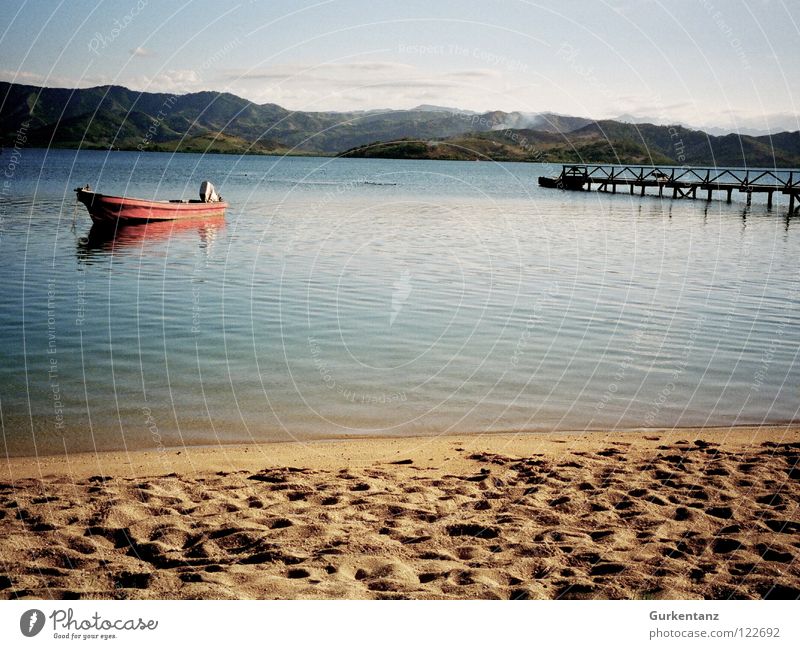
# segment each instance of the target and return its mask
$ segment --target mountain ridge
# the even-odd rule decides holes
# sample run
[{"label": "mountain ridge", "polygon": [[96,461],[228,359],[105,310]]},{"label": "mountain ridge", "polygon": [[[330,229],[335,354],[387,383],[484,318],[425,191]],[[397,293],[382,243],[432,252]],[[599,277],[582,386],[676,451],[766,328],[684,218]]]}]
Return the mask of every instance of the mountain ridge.
[{"label": "mountain ridge", "polygon": [[326,111],[309,112],[288,110],[274,103],[256,104],[230,93],[210,91],[181,94],[137,92],[121,86],[108,85],[82,89],[50,88],[0,82],[0,140],[4,146],[14,143],[16,133],[25,125],[26,145],[54,147],[267,154],[336,155],[347,157],[404,157],[438,159],[481,159],[534,161],[569,161],[778,167],[800,165],[800,132],[784,132],[761,136],[738,134],[715,135],[683,126],[601,120],[557,114],[492,111],[481,113],[428,105],[399,110],[383,109],[344,112]]}]

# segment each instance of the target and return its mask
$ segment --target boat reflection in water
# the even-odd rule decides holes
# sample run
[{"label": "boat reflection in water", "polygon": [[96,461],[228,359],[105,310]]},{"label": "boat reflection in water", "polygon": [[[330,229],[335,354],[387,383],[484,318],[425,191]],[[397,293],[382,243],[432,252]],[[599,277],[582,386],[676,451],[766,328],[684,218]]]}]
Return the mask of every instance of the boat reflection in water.
[{"label": "boat reflection in water", "polygon": [[210,218],[167,221],[154,221],[141,224],[110,227],[97,223],[93,224],[87,235],[79,238],[76,253],[79,261],[88,264],[111,255],[148,254],[150,247],[155,247],[173,237],[179,237],[184,241],[195,232],[199,238],[199,249],[209,252],[218,234],[225,226],[224,216]]}]

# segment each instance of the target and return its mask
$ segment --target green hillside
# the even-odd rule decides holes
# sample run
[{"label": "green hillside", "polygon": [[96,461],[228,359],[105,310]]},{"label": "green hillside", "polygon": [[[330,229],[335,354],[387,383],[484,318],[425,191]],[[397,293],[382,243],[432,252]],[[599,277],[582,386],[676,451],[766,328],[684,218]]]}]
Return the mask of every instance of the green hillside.
[{"label": "green hillside", "polygon": [[625,164],[667,164],[697,166],[707,165],[765,167],[800,167],[800,133],[785,133],[759,137],[731,135],[714,137],[702,132],[675,127],[624,124],[615,122],[599,122],[568,133],[555,134],[529,130],[493,131],[446,138],[435,142],[410,139],[372,143],[340,153],[342,157],[381,158],[445,159],[462,160],[487,159],[502,161],[614,163]]}]

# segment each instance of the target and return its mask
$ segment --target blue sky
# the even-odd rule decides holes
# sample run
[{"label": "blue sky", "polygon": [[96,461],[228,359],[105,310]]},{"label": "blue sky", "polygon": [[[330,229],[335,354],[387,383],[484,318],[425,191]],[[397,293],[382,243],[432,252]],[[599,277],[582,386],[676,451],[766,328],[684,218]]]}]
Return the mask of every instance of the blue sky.
[{"label": "blue sky", "polygon": [[3,0],[0,9],[0,74],[2,80],[51,86],[80,87],[112,83],[138,90],[182,92],[224,89],[259,103],[274,102],[295,110],[329,110],[406,108],[425,103],[479,110],[549,111],[600,118],[629,114],[698,125],[799,128],[797,94],[800,80],[800,2],[775,0],[728,1],[724,0],[563,0],[556,2],[441,0],[388,2],[353,0],[244,2],[121,0],[115,2]]}]

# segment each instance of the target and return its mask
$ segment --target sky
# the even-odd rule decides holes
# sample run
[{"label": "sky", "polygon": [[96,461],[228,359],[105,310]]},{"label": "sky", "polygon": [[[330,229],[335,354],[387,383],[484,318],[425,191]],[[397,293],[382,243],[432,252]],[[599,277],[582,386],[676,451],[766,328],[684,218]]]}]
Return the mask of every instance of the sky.
[{"label": "sky", "polygon": [[630,115],[661,123],[772,130],[800,129],[800,0],[560,0],[552,3],[521,0],[382,0],[254,1],[116,0],[110,3],[82,0],[3,0],[0,4],[0,81],[75,88],[117,83],[137,91],[191,92],[201,90],[228,91],[258,103],[275,103],[294,110],[357,110],[410,107],[429,104],[479,111],[553,112],[599,119]]}]

